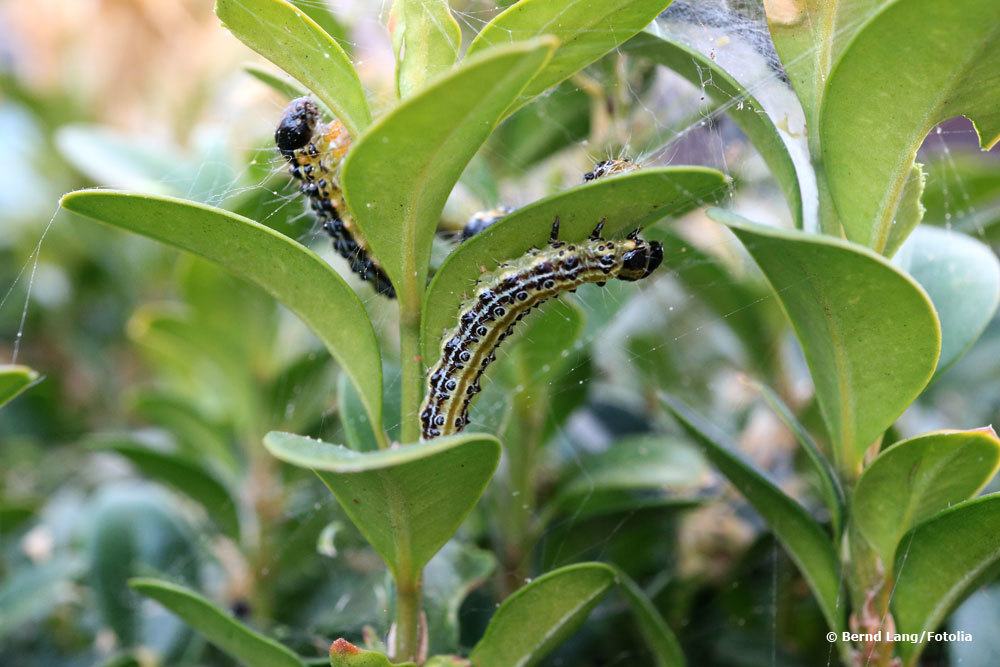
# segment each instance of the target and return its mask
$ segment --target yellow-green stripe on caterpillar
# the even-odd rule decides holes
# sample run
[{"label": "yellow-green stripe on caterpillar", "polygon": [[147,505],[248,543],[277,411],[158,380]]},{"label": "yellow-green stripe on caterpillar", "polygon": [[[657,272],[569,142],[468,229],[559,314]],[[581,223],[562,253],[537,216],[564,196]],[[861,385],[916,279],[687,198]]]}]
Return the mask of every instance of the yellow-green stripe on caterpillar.
[{"label": "yellow-green stripe on caterpillar", "polygon": [[639,239],[638,230],[621,240],[603,240],[600,235],[604,222],[599,223],[588,240],[573,245],[558,241],[559,218],[553,224],[549,245],[542,249],[533,249],[521,259],[480,280],[476,293],[462,308],[458,325],[445,338],[440,359],[429,375],[427,393],[420,413],[423,439],[430,439],[459,432],[468,424],[468,412],[471,402],[480,389],[479,382],[482,375],[495,358],[496,349],[513,331],[515,324],[534,308],[563,292],[573,291],[584,283],[602,284],[611,279],[634,281],[648,277],[663,261],[662,244]]},{"label": "yellow-green stripe on caterpillar", "polygon": [[287,107],[275,132],[275,141],[279,150],[289,163],[291,175],[301,182],[300,190],[309,197],[312,208],[326,233],[331,237],[335,251],[347,260],[352,271],[373,285],[377,292],[389,298],[395,298],[394,288],[381,266],[371,257],[364,240],[348,212],[340,185],[339,170],[344,157],[350,146],[350,138],[343,124],[337,120],[321,125],[319,111],[315,103],[306,96],[292,101]]}]

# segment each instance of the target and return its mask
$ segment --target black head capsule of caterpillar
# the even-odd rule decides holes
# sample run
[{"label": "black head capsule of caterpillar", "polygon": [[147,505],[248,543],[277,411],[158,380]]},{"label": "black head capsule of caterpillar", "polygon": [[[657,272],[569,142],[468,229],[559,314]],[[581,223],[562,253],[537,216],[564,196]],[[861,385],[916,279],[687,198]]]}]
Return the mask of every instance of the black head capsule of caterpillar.
[{"label": "black head capsule of caterpillar", "polygon": [[663,245],[656,241],[645,241],[634,237],[636,247],[623,253],[622,258],[622,266],[617,277],[624,281],[635,281],[643,279],[652,274],[660,265],[663,259]]},{"label": "black head capsule of caterpillar", "polygon": [[286,108],[275,132],[275,142],[282,155],[290,159],[295,151],[305,147],[312,139],[320,119],[319,109],[313,101],[307,97],[302,97],[291,101]]}]

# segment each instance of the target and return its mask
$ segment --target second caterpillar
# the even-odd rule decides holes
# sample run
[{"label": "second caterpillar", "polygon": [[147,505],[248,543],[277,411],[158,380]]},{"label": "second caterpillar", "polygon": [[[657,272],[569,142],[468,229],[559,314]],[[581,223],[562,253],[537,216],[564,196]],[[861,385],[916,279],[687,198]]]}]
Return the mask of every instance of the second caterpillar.
[{"label": "second caterpillar", "polygon": [[468,413],[471,402],[480,389],[480,377],[494,360],[497,347],[512,334],[517,322],[533,309],[551,298],[587,283],[603,284],[610,279],[634,281],[648,277],[663,261],[663,249],[659,242],[642,240],[635,231],[627,239],[609,240],[601,238],[603,220],[583,243],[569,244],[558,240],[559,222],[557,218],[553,225],[549,245],[543,249],[534,249],[519,261],[501,268],[491,276],[481,281],[475,294],[462,308],[458,325],[445,337],[440,359],[430,373],[427,392],[420,414],[423,439],[429,439],[460,432],[468,423]]}]

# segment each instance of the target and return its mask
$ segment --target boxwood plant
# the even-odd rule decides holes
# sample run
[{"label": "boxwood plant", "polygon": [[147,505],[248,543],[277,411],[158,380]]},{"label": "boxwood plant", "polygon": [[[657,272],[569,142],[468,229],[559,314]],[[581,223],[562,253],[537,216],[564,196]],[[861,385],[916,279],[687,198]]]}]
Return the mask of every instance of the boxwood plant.
[{"label": "boxwood plant", "polygon": [[[1000,559],[1000,497],[979,494],[1000,467],[1000,441],[990,428],[937,431],[895,442],[893,424],[921,393],[974,343],[996,311],[1000,278],[996,259],[986,247],[958,233],[922,225],[924,176],[916,151],[935,124],[959,114],[974,120],[985,148],[1000,136],[1000,89],[990,81],[1000,66],[997,43],[1000,8],[994,0],[892,0],[870,3],[805,3],[790,9],[765,2],[773,44],[799,102],[804,140],[798,155],[784,119],[771,116],[751,84],[661,20],[670,0],[519,0],[486,23],[463,52],[461,31],[445,0],[395,0],[391,14],[398,98],[374,114],[351,59],[311,4],[273,0],[217,0],[216,14],[232,34],[286,72],[297,84],[258,68],[252,72],[290,97],[307,90],[353,137],[341,173],[346,205],[398,295],[398,382],[383,383],[383,345],[363,300],[342,276],[305,246],[259,222],[216,207],[170,197],[101,190],[76,191],[63,197],[63,208],[199,256],[262,288],[301,319],[324,344],[343,374],[340,408],[349,443],[332,444],[286,432],[270,432],[263,445],[277,460],[315,472],[392,574],[394,622],[385,643],[373,638],[364,649],[340,638],[329,649],[333,666],[409,664],[506,666],[536,664],[574,630],[606,594],[617,589],[657,665],[684,665],[681,643],[641,589],[616,566],[595,562],[566,564],[525,583],[542,516],[535,516],[538,448],[548,439],[548,418],[563,409],[551,388],[568,369],[543,363],[568,351],[583,325],[578,306],[560,301],[527,321],[536,342],[509,366],[546,369],[525,376],[532,386],[511,398],[515,418],[493,430],[420,441],[419,412],[427,371],[439,354],[441,340],[479,274],[543,244],[557,215],[565,240],[583,240],[600,217],[615,233],[646,227],[715,201],[731,186],[720,172],[698,167],[647,168],[574,187],[521,208],[480,236],[451,250],[430,279],[435,235],[449,194],[493,132],[534,131],[532,105],[558,100],[565,81],[612,52],[672,70],[698,85],[709,71],[714,85],[705,90],[753,142],[784,194],[797,229],[765,227],[718,208],[708,214],[732,232],[762,271],[786,318],[735,330],[751,353],[758,389],[795,435],[814,471],[824,513],[812,512],[735,454],[724,433],[676,396],[678,387],[664,378],[653,387],[662,430],[684,433],[762,516],[808,582],[844,664],[916,664],[927,636]],[[502,451],[506,461],[498,482],[525,501],[498,508],[510,592],[468,655],[433,655],[435,625],[426,620],[423,572],[432,558],[452,539],[496,473]],[[133,579],[132,588],[164,605],[220,649],[250,667],[307,664],[308,660],[237,620],[194,591],[159,578]],[[789,324],[811,374],[820,418],[807,428],[768,385],[780,386],[782,371],[768,360]],[[735,280],[710,307],[732,313],[757,298]],[[647,232],[671,249],[677,239],[662,225]],[[387,414],[386,404],[399,405],[398,436]],[[227,531],[237,534],[239,517],[225,516]],[[624,459],[643,456],[639,447],[622,449]],[[571,484],[560,499],[575,502]]]}]

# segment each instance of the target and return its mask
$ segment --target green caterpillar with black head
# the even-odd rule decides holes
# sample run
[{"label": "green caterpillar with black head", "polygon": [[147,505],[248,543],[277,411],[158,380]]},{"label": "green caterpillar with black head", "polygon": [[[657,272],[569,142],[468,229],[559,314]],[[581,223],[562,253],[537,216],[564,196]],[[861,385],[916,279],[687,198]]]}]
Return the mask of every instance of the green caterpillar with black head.
[{"label": "green caterpillar with black head", "polygon": [[610,279],[634,281],[648,277],[662,263],[663,251],[660,243],[640,239],[637,230],[622,240],[603,240],[600,235],[604,222],[599,223],[588,240],[577,244],[567,244],[558,240],[559,218],[553,223],[549,246],[543,249],[533,249],[521,259],[480,280],[476,294],[462,307],[458,325],[444,340],[441,357],[429,376],[427,393],[421,410],[422,436],[425,440],[460,432],[468,423],[468,411],[473,398],[480,390],[480,377],[494,360],[497,347],[512,333],[517,322],[535,307],[564,292],[572,292],[585,283],[603,284]]}]

